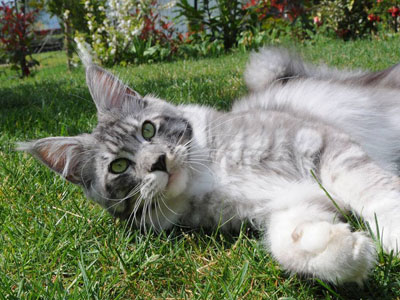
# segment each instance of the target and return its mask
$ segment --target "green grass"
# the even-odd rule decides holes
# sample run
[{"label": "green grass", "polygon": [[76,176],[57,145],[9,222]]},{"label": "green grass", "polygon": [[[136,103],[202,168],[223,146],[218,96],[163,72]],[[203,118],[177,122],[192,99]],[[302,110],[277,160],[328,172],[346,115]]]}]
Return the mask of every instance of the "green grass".
[{"label": "green grass", "polygon": [[[96,123],[95,109],[84,81],[84,73],[82,67],[68,73],[62,53],[46,53],[37,57],[42,64],[34,77],[22,80],[16,79],[8,70],[0,73],[0,299],[142,299],[157,298],[185,299],[277,299],[281,297],[302,299],[400,299],[400,260],[380,253],[378,263],[363,289],[351,284],[340,287],[331,286],[319,281],[288,275],[257,242],[256,237],[244,228],[237,238],[215,233],[174,230],[168,233],[143,235],[138,232],[126,232],[124,223],[114,220],[97,206],[86,200],[79,188],[63,181],[27,155],[12,151],[15,141],[58,135],[72,135],[90,131]],[[227,110],[234,99],[247,93],[241,77],[248,55],[237,53],[218,58],[116,68],[116,72],[141,94],[152,93],[177,103],[200,103]],[[322,39],[315,42],[296,46],[301,53],[310,60],[340,67],[359,67],[377,70],[400,61],[400,41],[394,38],[389,40],[359,41],[346,43]]]}]

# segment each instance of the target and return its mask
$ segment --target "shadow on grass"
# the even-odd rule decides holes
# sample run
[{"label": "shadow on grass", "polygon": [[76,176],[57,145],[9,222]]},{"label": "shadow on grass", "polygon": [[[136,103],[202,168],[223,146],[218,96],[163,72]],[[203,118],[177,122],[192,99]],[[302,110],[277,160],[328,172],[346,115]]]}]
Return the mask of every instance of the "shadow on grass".
[{"label": "shadow on grass", "polygon": [[[0,112],[0,132],[20,138],[35,138],[53,135],[74,135],[88,131],[96,125],[96,109],[85,83],[73,84],[64,79],[59,80],[47,80],[39,82],[25,82],[17,86],[7,87],[0,87],[0,104],[2,108]],[[220,109],[227,110],[238,92],[223,88],[213,83],[203,84],[195,84],[204,81],[204,77],[196,77],[191,79],[190,83],[183,78],[175,79],[145,80],[135,87],[144,94],[156,94],[174,103],[197,103],[214,107]]]},{"label": "shadow on grass", "polygon": [[165,78],[167,79],[148,80],[144,81],[135,87],[144,95],[149,94],[153,94],[170,102],[177,104],[197,104],[212,107],[219,110],[230,110],[233,101],[245,93],[245,88],[234,89],[230,86],[218,84],[218,78],[211,78],[204,76],[191,77],[190,81],[189,81],[183,77],[176,79]]},{"label": "shadow on grass", "polygon": [[0,133],[6,134],[10,137],[14,136],[18,138],[28,138],[41,137],[45,134],[50,135],[74,135],[86,130],[93,122],[93,117],[95,114],[95,109],[86,87],[74,87],[66,85],[64,81],[43,81],[39,83],[24,83],[17,86],[5,87],[0,87],[0,104],[1,108],[0,115]]}]

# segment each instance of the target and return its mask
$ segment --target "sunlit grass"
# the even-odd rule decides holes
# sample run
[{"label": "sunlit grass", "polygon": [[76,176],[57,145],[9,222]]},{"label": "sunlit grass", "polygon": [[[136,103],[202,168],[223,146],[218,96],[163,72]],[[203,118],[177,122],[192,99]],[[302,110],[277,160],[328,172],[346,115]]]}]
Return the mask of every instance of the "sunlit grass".
[{"label": "sunlit grass", "polygon": [[[167,233],[143,235],[136,231],[128,233],[125,229],[125,224],[114,220],[97,206],[86,200],[79,188],[63,181],[27,155],[12,151],[14,141],[61,135],[73,135],[91,130],[96,123],[95,109],[86,86],[84,73],[81,67],[71,72],[67,70],[64,53],[51,52],[37,56],[41,64],[34,77],[22,80],[12,76],[12,71],[0,76],[0,291],[0,299],[147,299],[151,298],[242,299],[277,299],[281,297],[290,297],[298,299],[394,299],[400,296],[400,260],[381,254],[377,266],[363,289],[350,285],[338,288],[315,281],[286,274],[257,241],[256,237],[244,227],[239,237],[229,237],[218,232],[184,231],[177,229]],[[234,99],[245,95],[246,91],[242,77],[248,53],[236,53],[217,58],[115,68],[113,70],[141,94],[152,93],[176,103],[199,103],[227,110]],[[394,38],[387,40],[360,41],[347,43],[323,39],[296,46],[303,55],[314,62],[322,62],[339,67],[381,69],[400,61],[400,41]]]}]

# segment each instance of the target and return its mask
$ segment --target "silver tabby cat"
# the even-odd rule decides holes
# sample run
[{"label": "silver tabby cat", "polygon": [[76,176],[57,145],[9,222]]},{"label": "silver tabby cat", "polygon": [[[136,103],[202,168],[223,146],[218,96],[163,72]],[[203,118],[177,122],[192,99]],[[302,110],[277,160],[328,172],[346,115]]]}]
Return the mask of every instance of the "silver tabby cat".
[{"label": "silver tabby cat", "polygon": [[[374,235],[379,236],[385,250],[399,253],[400,233],[400,185],[398,168],[400,155],[400,66],[374,73],[341,71],[308,65],[296,56],[282,49],[264,49],[251,56],[244,76],[251,94],[235,102],[230,112],[219,112],[212,108],[195,105],[174,105],[151,96],[141,96],[108,72],[92,63],[90,56],[83,50],[82,58],[86,67],[87,83],[98,111],[98,124],[92,133],[69,137],[52,137],[20,144],[18,149],[28,151],[50,168],[60,174],[70,182],[81,185],[88,198],[92,199],[117,217],[125,219],[142,228],[167,229],[175,225],[214,228],[218,226],[225,230],[238,230],[242,222],[247,221],[262,232],[262,243],[286,270],[312,276],[335,283],[362,282],[374,264],[376,253],[374,242],[366,233],[353,231],[343,220],[336,206],[347,212],[352,211],[369,223]],[[331,201],[320,187],[318,180],[336,201]]]}]

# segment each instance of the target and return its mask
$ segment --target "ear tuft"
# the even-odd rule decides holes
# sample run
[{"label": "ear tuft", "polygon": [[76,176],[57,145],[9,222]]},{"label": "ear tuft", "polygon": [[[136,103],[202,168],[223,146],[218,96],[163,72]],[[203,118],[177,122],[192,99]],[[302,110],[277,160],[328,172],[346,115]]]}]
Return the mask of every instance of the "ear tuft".
[{"label": "ear tuft", "polygon": [[78,38],[76,36],[75,41],[77,45],[78,54],[82,62],[85,67],[86,68],[91,65],[93,65],[93,62],[91,53],[91,48],[89,44],[84,41],[82,41]]}]

